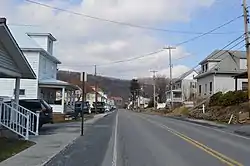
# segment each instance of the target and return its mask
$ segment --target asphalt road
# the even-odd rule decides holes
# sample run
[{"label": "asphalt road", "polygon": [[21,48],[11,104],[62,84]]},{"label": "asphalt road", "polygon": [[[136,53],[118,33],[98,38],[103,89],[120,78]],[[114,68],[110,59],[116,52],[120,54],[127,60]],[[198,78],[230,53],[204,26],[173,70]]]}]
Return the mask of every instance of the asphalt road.
[{"label": "asphalt road", "polygon": [[242,166],[240,165],[250,166],[250,138],[240,136],[221,130],[171,118],[162,117],[155,115],[149,115],[137,113],[125,110],[121,110],[105,117],[90,126],[88,126],[84,137],[80,137],[74,144],[55,157],[47,166],[123,166],[228,166]]}]

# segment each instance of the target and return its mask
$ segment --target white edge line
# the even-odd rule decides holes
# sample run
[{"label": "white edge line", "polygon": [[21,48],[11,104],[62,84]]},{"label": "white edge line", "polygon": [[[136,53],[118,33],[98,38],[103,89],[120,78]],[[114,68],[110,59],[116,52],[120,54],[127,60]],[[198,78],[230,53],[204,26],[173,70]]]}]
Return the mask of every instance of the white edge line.
[{"label": "white edge line", "polygon": [[113,155],[112,166],[116,166],[117,162],[117,135],[118,121],[118,112],[117,110],[116,118],[115,131],[114,140]]}]

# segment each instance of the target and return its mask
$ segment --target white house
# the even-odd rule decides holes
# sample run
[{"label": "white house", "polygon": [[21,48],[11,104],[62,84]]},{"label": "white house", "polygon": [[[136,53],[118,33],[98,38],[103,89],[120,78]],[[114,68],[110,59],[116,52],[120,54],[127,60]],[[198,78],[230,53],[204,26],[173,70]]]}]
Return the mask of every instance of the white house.
[{"label": "white house", "polygon": [[[10,27],[11,31],[27,60],[35,73],[37,78],[33,80],[27,80],[21,79],[20,84],[20,98],[23,99],[31,98],[34,99],[39,98],[43,99],[49,103],[53,108],[53,112],[63,113],[66,111],[65,98],[65,94],[68,93],[68,97],[74,98],[74,91],[78,88],[66,82],[60,81],[56,79],[57,69],[57,65],[61,63],[56,57],[53,53],[53,45],[56,40],[50,33],[37,32],[28,27],[13,26]],[[14,79],[0,79],[0,90],[4,96],[14,97],[15,83]],[[56,101],[56,95],[59,90],[61,96],[61,100]]]},{"label": "white house", "polygon": [[[36,79],[36,76],[30,65],[25,57],[11,33],[6,23],[6,18],[0,18],[0,77],[2,81],[0,93],[1,98],[0,105],[0,131],[6,129],[11,131],[28,140],[30,133],[38,135],[38,128],[34,128],[34,120],[38,115],[29,110],[26,109],[19,106],[20,79],[24,79],[28,81],[32,81]],[[15,100],[10,104],[4,103],[2,99],[8,96],[5,88],[9,88],[10,86],[12,91],[12,96]],[[15,88],[15,94],[13,91]],[[38,120],[36,124],[40,122]]]},{"label": "white house", "polygon": [[[196,91],[197,80],[195,79],[194,79],[198,74],[198,72],[194,69],[192,69],[186,72],[176,79],[172,86],[172,88],[173,102],[182,103],[186,101],[192,101],[194,98],[196,94],[197,89]],[[171,94],[169,90],[166,93],[167,102],[168,104],[171,100]]]},{"label": "white house", "polygon": [[[199,74],[195,77],[197,80],[198,95],[203,98],[208,97],[211,95],[220,91],[225,92],[230,91],[234,91],[235,89],[242,90],[246,90],[248,83],[247,79],[237,79],[237,83],[235,83],[233,76],[237,75],[247,70],[247,64],[246,53],[242,51],[234,51],[220,50],[216,50],[213,52],[207,57],[202,61],[198,64],[201,66],[201,70]],[[235,88],[236,84],[238,86]]]}]

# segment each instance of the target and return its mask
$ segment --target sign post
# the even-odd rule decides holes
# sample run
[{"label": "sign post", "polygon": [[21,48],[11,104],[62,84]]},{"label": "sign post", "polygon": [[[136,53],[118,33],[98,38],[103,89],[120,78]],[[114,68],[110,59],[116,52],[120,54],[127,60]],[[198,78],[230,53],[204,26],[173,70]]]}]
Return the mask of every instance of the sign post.
[{"label": "sign post", "polygon": [[81,112],[81,119],[82,117],[81,122],[81,136],[83,136],[84,124],[84,111],[85,97],[85,83],[86,77],[85,79],[86,75],[85,77],[85,72],[82,72],[81,75],[81,79],[82,85],[81,90],[82,88],[82,97]]}]

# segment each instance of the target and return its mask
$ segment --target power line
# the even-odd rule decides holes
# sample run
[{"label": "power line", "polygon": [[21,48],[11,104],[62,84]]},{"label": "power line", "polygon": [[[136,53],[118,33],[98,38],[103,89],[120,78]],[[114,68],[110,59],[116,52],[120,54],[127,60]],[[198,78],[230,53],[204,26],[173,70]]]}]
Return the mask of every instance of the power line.
[{"label": "power line", "polygon": [[[73,14],[80,16],[97,20],[105,22],[107,22],[124,26],[127,26],[135,28],[151,30],[152,31],[156,31],[172,33],[187,34],[197,34],[195,35],[201,34],[201,35],[205,33],[201,32],[199,32],[185,31],[175,30],[165,29],[154,27],[146,26],[135,24],[124,22],[107,19],[90,15],[82,13],[80,13],[65,9],[57,7],[42,3],[31,0],[24,0],[26,1],[30,3],[31,3],[45,7],[61,11]],[[212,32],[209,34],[226,34],[239,33],[237,32],[224,32],[212,33]]]},{"label": "power line", "polygon": [[210,34],[215,31],[227,25],[228,25],[233,22],[242,17],[242,16],[243,15],[239,16],[221,25],[217,27],[202,34],[195,37],[189,39],[185,41],[181,42],[175,45],[178,46],[179,46],[190,42],[200,38],[209,34]]},{"label": "power line", "polygon": [[[229,49],[225,50],[225,49],[235,42],[239,40],[239,39],[243,37],[243,35],[241,35],[241,36],[232,41],[225,46],[223,48],[219,49],[219,51],[215,52],[214,54],[210,55],[210,57],[214,57],[215,55],[219,55],[213,59],[217,59],[219,58],[227,52],[231,51],[231,50],[243,42],[245,39],[242,40],[231,47]],[[193,66],[193,69],[197,68],[199,66],[199,62],[194,68]],[[241,47],[237,49],[241,49],[243,47],[241,46]],[[219,52],[221,51],[220,50],[222,51],[224,52]]]},{"label": "power line", "polygon": [[[103,66],[115,64],[127,62],[132,61],[143,58],[159,53],[164,51],[165,50],[161,49],[150,53],[138,56],[137,56],[130,58],[121,60],[113,61],[108,63],[98,64],[95,66]],[[96,65],[81,65],[71,64],[75,66],[89,67],[93,67]],[[63,65],[66,66],[68,65]]]},{"label": "power line", "polygon": [[[113,20],[106,19],[80,13],[75,12],[60,8],[51,6],[46,4],[41,3],[30,0],[24,0],[31,3],[32,3],[49,8],[71,13],[73,14],[82,16],[98,20],[103,21],[104,21],[121,25],[134,27],[139,28],[155,30],[157,30],[157,28],[147,27],[142,26],[128,23],[115,21]],[[174,46],[180,46],[182,45],[190,42],[212,33],[217,30],[233,22],[242,17],[243,16],[239,16],[235,18],[213,29],[201,34],[197,36],[187,40],[179,43]],[[107,65],[120,63],[132,61],[146,57],[152,55],[156,54],[163,51],[163,49],[147,54],[140,56],[138,56],[127,59],[115,61],[109,63],[97,65],[98,66],[102,66]],[[95,65],[87,65],[92,67]],[[159,28],[158,30],[160,30]]]},{"label": "power line", "polygon": [[[163,49],[159,49],[161,50],[156,51],[146,54],[139,56],[134,57],[126,59],[120,60],[115,61],[107,63],[99,64],[96,65],[96,66],[100,67],[98,66],[103,66],[115,64],[127,62],[132,61],[143,58],[153,55],[154,55],[161,52],[166,51]],[[242,35],[240,36],[226,45],[226,46],[221,49],[222,50],[223,50],[238,40],[244,36]],[[95,66],[94,64],[92,65],[82,65],[72,64],[72,66],[90,67],[94,67]],[[184,58],[185,57],[179,57],[181,58],[174,59],[176,60]],[[66,66],[70,67],[70,65],[63,65],[61,66]],[[188,56],[184,56],[186,57]]]}]

